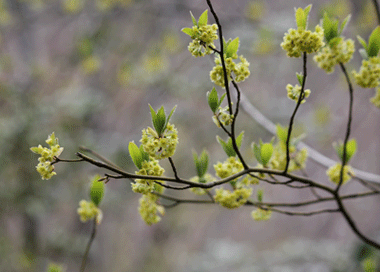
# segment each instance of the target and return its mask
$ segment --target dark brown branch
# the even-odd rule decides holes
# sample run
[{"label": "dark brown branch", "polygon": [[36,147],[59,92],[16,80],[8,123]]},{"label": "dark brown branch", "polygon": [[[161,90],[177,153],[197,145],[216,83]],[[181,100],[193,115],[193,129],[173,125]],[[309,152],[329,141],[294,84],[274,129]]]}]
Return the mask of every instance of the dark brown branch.
[{"label": "dark brown branch", "polygon": [[380,10],[377,0],[372,0],[373,3],[375,7],[375,9],[377,16],[378,23],[380,26]]}]

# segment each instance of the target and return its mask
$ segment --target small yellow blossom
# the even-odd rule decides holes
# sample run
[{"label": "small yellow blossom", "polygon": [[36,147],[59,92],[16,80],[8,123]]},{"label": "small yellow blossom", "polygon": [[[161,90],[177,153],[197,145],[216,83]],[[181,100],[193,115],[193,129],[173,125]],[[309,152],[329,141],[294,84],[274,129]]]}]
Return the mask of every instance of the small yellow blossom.
[{"label": "small yellow blossom", "polygon": [[142,138],[140,141],[142,144],[145,152],[146,152],[152,157],[159,160],[164,158],[171,157],[175,152],[176,147],[178,143],[178,133],[176,128],[172,124],[168,123],[165,131],[161,137],[158,137],[157,133],[153,129],[149,127],[142,131]]},{"label": "small yellow blossom", "polygon": [[214,196],[214,200],[224,207],[231,209],[237,208],[245,204],[252,193],[252,188],[242,188],[236,189],[232,192],[228,190],[221,188],[214,190],[217,192]]},{"label": "small yellow blossom", "polygon": [[[339,184],[340,179],[340,175],[342,167],[343,166],[339,163],[337,163],[329,168],[326,172],[326,173],[330,180],[331,181],[336,184]],[[353,175],[354,177],[354,173],[350,165],[345,165],[343,171],[343,179],[342,184],[344,184],[350,180]]]},{"label": "small yellow blossom", "polygon": [[251,212],[251,214],[252,218],[256,221],[266,221],[270,219],[272,214],[272,211],[270,210],[266,210],[259,208]]},{"label": "small yellow blossom", "polygon": [[379,83],[380,77],[380,58],[376,56],[377,57],[371,57],[367,60],[362,60],[362,65],[358,73],[355,70],[352,72],[355,80],[358,85],[364,88],[374,88],[378,86],[380,82]]},{"label": "small yellow blossom", "polygon": [[300,28],[296,30],[297,29],[289,29],[288,33],[286,33],[280,46],[287,52],[288,57],[299,57],[305,52],[309,54],[317,52],[320,48],[324,46],[323,37],[324,39],[324,33],[323,28],[317,25],[314,32]]}]

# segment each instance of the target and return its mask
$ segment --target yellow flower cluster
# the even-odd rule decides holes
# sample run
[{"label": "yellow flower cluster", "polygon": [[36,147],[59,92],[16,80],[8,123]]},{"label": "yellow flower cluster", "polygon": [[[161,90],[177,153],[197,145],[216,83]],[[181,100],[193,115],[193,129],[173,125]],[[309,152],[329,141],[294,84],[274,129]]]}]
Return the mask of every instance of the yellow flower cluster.
[{"label": "yellow flower cluster", "polygon": [[54,172],[54,166],[50,164],[54,161],[54,157],[57,157],[62,153],[63,149],[58,143],[58,138],[56,138],[54,132],[52,134],[48,136],[46,142],[50,147],[50,149],[46,147],[42,147],[41,145],[38,145],[38,147],[33,147],[32,146],[31,151],[37,154],[39,154],[42,156],[38,159],[39,163],[36,167],[37,171],[41,174],[42,179],[49,179],[54,175],[56,175],[56,172]]},{"label": "yellow flower cluster", "polygon": [[158,198],[156,195],[150,193],[146,194],[145,194],[140,198],[139,203],[140,204],[139,208],[139,212],[142,218],[145,222],[147,225],[151,225],[157,223],[162,219],[159,215],[159,214],[163,215],[165,214],[165,210],[163,206],[157,204],[156,202]]},{"label": "yellow flower cluster", "polygon": [[[214,180],[214,177],[211,175],[207,173],[200,179],[199,176],[195,176],[190,179],[190,181],[198,183],[205,183],[210,182]],[[197,187],[192,187],[194,188],[190,188],[190,191],[197,195],[202,195],[206,194],[206,192],[210,189],[205,189]]]},{"label": "yellow flower cluster", "polygon": [[[339,184],[340,178],[340,174],[342,167],[343,166],[339,163],[337,163],[329,168],[326,173],[330,180],[331,181],[336,184]],[[350,180],[352,175],[353,177],[354,175],[354,173],[352,169],[349,165],[345,165],[343,171],[343,180],[342,184],[344,184]]]},{"label": "yellow flower cluster", "polygon": [[252,188],[238,188],[231,192],[231,191],[221,188],[215,190],[214,200],[224,207],[231,209],[237,208],[245,204],[252,193]]},{"label": "yellow flower cluster", "polygon": [[164,158],[171,157],[175,152],[176,147],[178,142],[178,133],[176,128],[172,124],[168,123],[165,131],[161,137],[157,135],[156,131],[149,127],[146,129],[142,130],[142,139],[140,140],[143,146],[145,152],[147,152],[151,157],[159,160]]},{"label": "yellow flower cluster", "polygon": [[357,84],[362,87],[365,88],[374,88],[378,86],[380,82],[379,83],[380,77],[380,58],[376,56],[377,57],[371,57],[367,60],[363,60],[362,63],[359,73],[357,73],[354,69],[353,74],[353,75]]},{"label": "yellow flower cluster", "polygon": [[280,46],[287,52],[288,57],[299,57],[305,52],[310,54],[311,53],[317,52],[320,48],[324,46],[323,37],[324,39],[324,33],[323,29],[318,24],[315,28],[315,32],[311,32],[310,30],[300,29],[302,28],[296,29],[289,29],[288,33],[286,33]]},{"label": "yellow flower cluster", "polygon": [[217,115],[212,116],[212,119],[216,126],[220,128],[222,123],[223,127],[224,126],[230,125],[232,123],[234,116],[229,114],[229,108],[228,106],[224,108],[219,107],[219,111]]},{"label": "yellow flower cluster", "polygon": [[270,210],[264,210],[259,208],[251,212],[251,214],[252,218],[256,221],[266,221],[270,219],[272,214],[272,211]]},{"label": "yellow flower cluster", "polygon": [[101,221],[103,216],[102,215],[102,211],[91,201],[81,200],[79,203],[80,207],[77,210],[77,212],[80,217],[81,222],[83,222],[83,223],[94,218],[96,218],[97,224],[100,224]]},{"label": "yellow flower cluster", "polygon": [[371,103],[373,103],[376,107],[380,108],[380,89],[378,86],[376,89],[376,92],[375,96],[370,99]]},{"label": "yellow flower cluster", "polygon": [[210,25],[207,24],[199,27],[197,26],[193,26],[192,31],[193,29],[193,33],[191,37],[194,40],[189,44],[188,49],[193,56],[197,57],[202,56],[213,53],[213,50],[209,48],[211,47],[215,49],[214,40],[218,39],[217,30],[218,28],[216,24]]},{"label": "yellow flower cluster", "polygon": [[[238,82],[244,81],[250,74],[249,68],[248,68],[250,64],[249,63],[243,56],[240,56],[240,62],[236,64],[236,63],[232,60],[237,58],[237,54],[236,56],[226,58],[225,61],[228,81],[229,80],[230,82],[231,78],[230,79],[232,71],[233,72],[235,76],[235,81]],[[216,66],[214,66],[212,71],[210,73],[210,78],[215,84],[220,86],[223,87],[225,86],[224,75],[220,57],[216,57],[215,62]]]},{"label": "yellow flower cluster", "polygon": [[[289,150],[290,152],[290,160],[288,168],[289,173],[290,172],[298,170],[305,168],[306,162],[308,155],[307,149],[305,148],[298,151],[296,149],[294,146],[290,146]],[[270,162],[270,164],[271,168],[280,170],[284,170],[286,165],[286,146],[282,142],[278,142],[274,147],[272,158]]]},{"label": "yellow flower cluster", "polygon": [[[297,104],[301,91],[302,87],[297,84],[294,86],[290,84],[289,83],[286,87],[287,93],[288,98],[295,101]],[[305,91],[304,89],[304,95],[302,100],[301,103],[302,104],[305,102],[307,97],[309,97],[310,93],[311,93],[310,89],[306,89]]]},{"label": "yellow flower cluster", "polygon": [[[215,170],[217,176],[223,179],[240,172],[244,170],[244,168],[241,162],[235,157],[230,157],[223,163],[219,162],[213,166]],[[249,176],[245,176],[244,178],[240,180],[238,185],[236,186],[256,184],[258,183],[256,178]],[[231,182],[237,182],[237,179],[236,179]]]},{"label": "yellow flower cluster", "polygon": [[[163,191],[160,189],[164,187],[157,184],[152,180],[139,179],[135,179],[135,183],[132,183],[132,190],[136,193],[146,194],[151,192],[156,189],[159,189],[159,191]],[[138,171],[135,172],[135,174],[141,175],[162,176],[164,172],[164,169],[160,166],[158,161],[154,159],[149,160],[151,161],[144,161],[142,164],[142,168]],[[159,181],[162,183],[165,181]]]},{"label": "yellow flower cluster", "polygon": [[336,64],[342,63],[346,63],[350,61],[355,51],[354,41],[350,39],[344,40],[343,38],[339,38],[340,41],[334,42],[330,45],[323,47],[317,55],[313,58],[315,62],[317,62],[319,68],[324,69],[328,73],[332,73]]}]

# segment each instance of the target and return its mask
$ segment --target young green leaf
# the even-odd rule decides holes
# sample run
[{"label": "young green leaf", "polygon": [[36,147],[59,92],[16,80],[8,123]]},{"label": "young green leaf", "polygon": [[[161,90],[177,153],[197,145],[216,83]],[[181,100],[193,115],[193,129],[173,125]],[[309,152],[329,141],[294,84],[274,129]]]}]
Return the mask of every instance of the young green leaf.
[{"label": "young green leaf", "polygon": [[232,141],[230,137],[227,143],[222,139],[218,136],[217,135],[217,140],[220,144],[228,157],[232,157],[236,156],[236,153],[234,149],[233,150]]},{"label": "young green leaf", "polygon": [[207,92],[208,103],[210,107],[210,108],[214,114],[216,114],[215,113],[220,105],[219,104],[219,100],[217,92],[214,86],[212,90],[210,91],[212,92]]},{"label": "young green leaf", "polygon": [[[238,136],[237,138],[236,136],[236,143],[239,149],[241,147],[242,139],[243,141],[244,131],[242,131]],[[231,143],[232,146],[232,141],[230,137]]]},{"label": "young green leaf", "polygon": [[[346,163],[350,162],[349,161],[355,153],[357,148],[357,144],[355,139],[352,139],[347,142],[346,153]],[[333,143],[334,149],[335,149],[337,154],[341,161],[342,159],[343,161],[343,150],[344,150],[342,141],[338,142],[340,143]]]},{"label": "young green leaf", "polygon": [[306,30],[307,28],[308,15],[310,11],[311,7],[311,4],[304,9],[300,8],[296,9],[295,13],[296,23],[298,28]]},{"label": "young green leaf", "polygon": [[263,200],[263,191],[264,190],[260,189],[257,191],[257,198],[258,202],[262,202]]},{"label": "young green leaf", "polygon": [[349,14],[344,20],[341,25],[338,35],[340,36],[344,30],[348,22],[349,22],[351,18],[351,14]]},{"label": "young green leaf", "polygon": [[261,145],[261,155],[262,165],[265,166],[267,165],[270,160],[273,153],[273,147],[271,143],[266,143]]},{"label": "young green leaf", "polygon": [[303,74],[301,73],[296,73],[297,78],[300,85],[302,86],[304,78]]},{"label": "young green leaf", "polygon": [[278,123],[276,127],[276,132],[277,136],[282,143],[286,144],[288,133],[288,129],[279,125]]},{"label": "young green leaf", "polygon": [[92,182],[90,190],[90,197],[93,203],[98,207],[104,195],[105,187],[103,182],[99,181],[100,177],[98,174],[97,177],[96,175],[92,181]]},{"label": "young green leaf", "polygon": [[196,152],[193,152],[193,156],[196,167],[198,177],[201,178],[207,173],[208,167],[209,159],[207,151],[203,150],[199,157],[198,156]]},{"label": "young green leaf", "polygon": [[324,15],[322,26],[324,30],[324,35],[325,37],[327,42],[330,42],[330,40],[338,36],[338,28],[339,24],[338,20],[334,19],[330,19],[326,12]]},{"label": "young green leaf", "polygon": [[219,108],[221,104],[226,96],[226,93],[224,93],[221,97],[218,104],[218,106]]},{"label": "young green leaf", "polygon": [[208,19],[208,10],[205,10],[199,18],[198,23],[198,27],[204,26],[207,25]]},{"label": "young green leaf", "polygon": [[163,133],[165,129],[166,116],[165,113],[163,106],[157,111],[157,114],[149,104],[151,110],[152,120],[153,125],[159,137],[162,136]]},{"label": "young green leaf", "polygon": [[369,38],[368,44],[367,53],[369,57],[374,57],[378,55],[380,48],[380,26],[377,26],[371,34]]},{"label": "young green leaf", "polygon": [[363,47],[367,52],[367,44],[365,40],[358,35],[357,34],[357,38],[359,42]]},{"label": "young green leaf", "polygon": [[259,163],[263,165],[263,163],[261,157],[261,152],[260,145],[259,147],[256,143],[252,143],[252,146],[255,157],[258,162]]},{"label": "young green leaf", "polygon": [[174,106],[166,120],[164,128],[166,129],[167,125],[169,122],[169,121],[173,114],[177,106]]},{"label": "young green leaf", "polygon": [[193,37],[193,29],[191,28],[183,28],[180,30],[191,37],[192,35]]},{"label": "young green leaf", "polygon": [[190,12],[190,13],[192,20],[194,26],[197,26],[197,22],[191,11]]},{"label": "young green leaf", "polygon": [[130,155],[132,159],[132,160],[138,169],[141,169],[143,160],[144,160],[143,156],[140,150],[134,142],[130,142],[128,147]]},{"label": "young green leaf", "polygon": [[352,139],[347,142],[346,152],[347,154],[346,158],[347,162],[349,161],[356,152],[357,148],[357,143],[355,139]]},{"label": "young green leaf", "polygon": [[237,53],[239,46],[239,37],[236,38],[229,43],[226,49],[226,53],[227,57],[231,57],[235,54]]}]

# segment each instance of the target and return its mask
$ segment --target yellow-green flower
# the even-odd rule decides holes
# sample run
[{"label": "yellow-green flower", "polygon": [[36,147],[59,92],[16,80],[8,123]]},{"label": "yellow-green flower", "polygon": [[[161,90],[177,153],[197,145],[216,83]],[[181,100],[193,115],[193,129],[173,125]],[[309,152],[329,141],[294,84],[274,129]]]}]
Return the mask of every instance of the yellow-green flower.
[{"label": "yellow-green flower", "polygon": [[285,35],[281,44],[281,46],[287,53],[288,57],[299,57],[305,52],[309,54],[317,52],[320,48],[324,46],[323,37],[324,39],[324,33],[323,28],[317,25],[314,32],[300,28],[296,30],[297,29],[289,29]]},{"label": "yellow-green flower", "polygon": [[161,219],[160,215],[158,214],[163,215],[165,214],[165,210],[163,206],[156,204],[157,196],[154,195],[149,193],[142,196],[139,201],[140,206],[139,207],[139,212],[142,218],[145,222],[146,224],[150,225],[158,223]]},{"label": "yellow-green flower", "polygon": [[[286,87],[287,93],[288,98],[296,102],[297,104],[301,91],[302,87],[297,84],[294,86],[290,84],[289,83]],[[305,91],[304,89],[304,94],[301,103],[302,105],[305,101],[306,103],[306,98],[309,97],[310,93],[311,93],[310,89],[306,89]]]},{"label": "yellow-green flower", "polygon": [[251,214],[252,218],[256,221],[266,221],[270,219],[272,214],[272,211],[270,210],[266,210],[259,208],[251,212]]},{"label": "yellow-green flower", "polygon": [[36,153],[41,155],[42,156],[38,159],[39,163],[36,167],[37,171],[41,174],[42,179],[49,179],[54,175],[56,175],[56,172],[54,172],[54,166],[50,164],[54,161],[54,157],[57,157],[62,153],[63,149],[58,143],[58,138],[56,138],[54,132],[52,134],[48,136],[46,142],[50,147],[50,149],[46,147],[42,147],[41,145],[38,145],[38,147],[34,147],[30,148],[32,152]]},{"label": "yellow-green flower", "polygon": [[322,48],[314,58],[313,58],[315,62],[317,62],[319,68],[324,69],[328,73],[332,73],[336,65],[340,63],[345,63],[349,62],[352,58],[353,54],[355,51],[354,41],[350,39],[344,40],[343,38],[339,38],[336,41]]},{"label": "yellow-green flower", "polygon": [[161,137],[157,135],[156,131],[149,127],[142,131],[142,139],[140,140],[143,146],[145,152],[146,152],[153,158],[160,160],[174,155],[176,147],[178,143],[178,133],[176,128],[172,124],[168,123],[166,129]]},{"label": "yellow-green flower", "polygon": [[97,224],[101,224],[100,223],[103,217],[102,212],[92,201],[81,200],[79,203],[80,207],[77,210],[77,212],[80,217],[81,222],[86,222],[89,220],[96,218]]},{"label": "yellow-green flower", "polygon": [[[326,172],[326,173],[330,180],[331,181],[336,184],[339,184],[340,179],[340,175],[342,167],[343,166],[339,163],[337,163],[329,168]],[[354,177],[354,173],[350,165],[345,165],[343,171],[343,179],[342,184],[344,184],[350,180],[353,175]]]},{"label": "yellow-green flower", "polygon": [[[165,188],[156,183],[152,180],[142,179],[136,179],[134,184],[133,182],[132,185],[132,190],[137,193],[147,194],[153,191],[153,190],[158,191],[162,193],[164,189]],[[142,168],[138,171],[135,172],[135,174],[142,175],[158,176],[162,176],[164,172],[164,169],[160,166],[158,161],[154,159],[149,160],[151,161],[146,161],[142,162]],[[164,180],[159,182],[164,183]]]},{"label": "yellow-green flower", "polygon": [[232,192],[228,190],[221,188],[215,190],[216,192],[214,196],[214,200],[224,207],[231,209],[237,208],[245,204],[252,193],[252,188],[242,188],[236,189]]},{"label": "yellow-green flower", "polygon": [[380,58],[376,56],[377,57],[371,57],[367,60],[363,60],[362,63],[361,67],[358,73],[355,70],[352,72],[355,80],[358,85],[364,88],[374,88],[378,86],[379,85],[380,75]]}]

